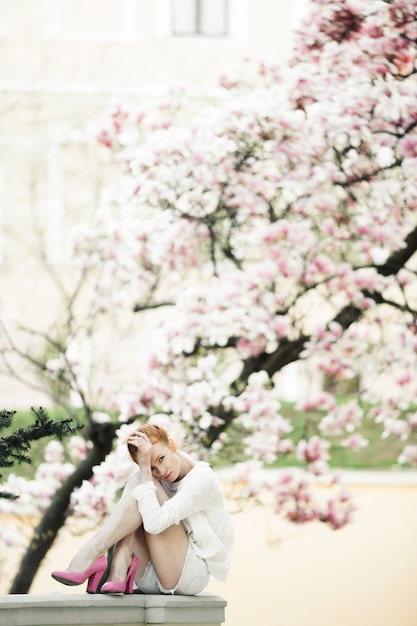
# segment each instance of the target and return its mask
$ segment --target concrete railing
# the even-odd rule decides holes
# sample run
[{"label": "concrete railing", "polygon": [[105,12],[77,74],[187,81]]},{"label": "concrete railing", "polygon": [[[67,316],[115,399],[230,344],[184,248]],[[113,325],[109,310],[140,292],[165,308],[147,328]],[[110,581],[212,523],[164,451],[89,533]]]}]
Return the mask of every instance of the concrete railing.
[{"label": "concrete railing", "polygon": [[72,626],[76,625],[89,626],[136,626],[152,624],[175,626],[219,626],[224,622],[226,602],[223,598],[209,594],[194,596],[133,594],[120,596],[99,594],[52,594],[48,595],[0,595],[0,624],[6,626]]}]

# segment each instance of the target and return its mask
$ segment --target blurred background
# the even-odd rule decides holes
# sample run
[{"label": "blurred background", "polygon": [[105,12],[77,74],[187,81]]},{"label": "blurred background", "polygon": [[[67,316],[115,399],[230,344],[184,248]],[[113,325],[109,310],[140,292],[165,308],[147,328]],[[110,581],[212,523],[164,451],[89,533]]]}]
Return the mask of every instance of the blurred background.
[{"label": "blurred background", "polygon": [[[96,141],[98,134],[116,106],[148,106],[158,102],[174,86],[185,85],[198,105],[220,98],[218,86],[221,74],[238,72],[244,58],[251,55],[283,60],[289,47],[294,28],[308,11],[308,0],[108,0],[0,0],[0,304],[2,315],[19,321],[20,325],[36,328],[38,320],[43,328],[52,323],[65,283],[71,280],[71,268],[68,262],[68,234],[72,225],[87,219],[97,207],[103,190],[116,174],[112,154]],[[35,384],[31,391],[17,379],[0,377],[0,389],[3,407],[24,408],[36,404],[49,405],[49,400]]]}]

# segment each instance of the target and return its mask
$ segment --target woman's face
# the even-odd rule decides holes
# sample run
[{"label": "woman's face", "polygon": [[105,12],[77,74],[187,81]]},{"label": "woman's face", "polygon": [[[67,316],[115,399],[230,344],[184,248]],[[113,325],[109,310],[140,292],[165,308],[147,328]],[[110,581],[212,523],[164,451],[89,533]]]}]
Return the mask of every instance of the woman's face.
[{"label": "woman's face", "polygon": [[159,442],[152,444],[151,461],[151,465],[152,475],[158,480],[164,480],[170,482],[174,482],[180,478],[181,462],[180,457],[166,445]]}]

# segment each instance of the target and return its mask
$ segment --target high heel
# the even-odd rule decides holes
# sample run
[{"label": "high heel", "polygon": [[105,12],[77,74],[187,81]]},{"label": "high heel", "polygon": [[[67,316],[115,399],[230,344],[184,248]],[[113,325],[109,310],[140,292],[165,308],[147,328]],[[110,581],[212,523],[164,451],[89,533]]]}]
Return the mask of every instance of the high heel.
[{"label": "high heel", "polygon": [[132,557],[132,559],[127,576],[125,580],[121,582],[107,582],[102,585],[101,589],[101,593],[118,594],[129,594],[133,593],[133,586],[136,573],[139,564],[139,560],[135,554]]},{"label": "high heel", "polygon": [[73,586],[83,584],[88,578],[87,593],[96,593],[98,585],[107,567],[107,560],[105,556],[100,556],[88,569],[83,572],[73,572],[64,570],[62,571],[54,571],[50,574],[54,579],[63,584]]}]

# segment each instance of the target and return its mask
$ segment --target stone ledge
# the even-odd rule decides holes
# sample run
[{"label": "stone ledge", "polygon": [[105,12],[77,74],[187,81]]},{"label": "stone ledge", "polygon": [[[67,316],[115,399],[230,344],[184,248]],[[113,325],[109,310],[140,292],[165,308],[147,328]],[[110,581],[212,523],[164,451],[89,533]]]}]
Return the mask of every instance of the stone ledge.
[{"label": "stone ledge", "polygon": [[85,626],[134,626],[152,624],[167,624],[174,626],[186,625],[191,626],[219,626],[224,621],[226,602],[222,597],[204,593],[197,596],[134,594],[120,596],[100,594],[0,595],[0,623],[9,626],[71,626],[75,624]]}]

